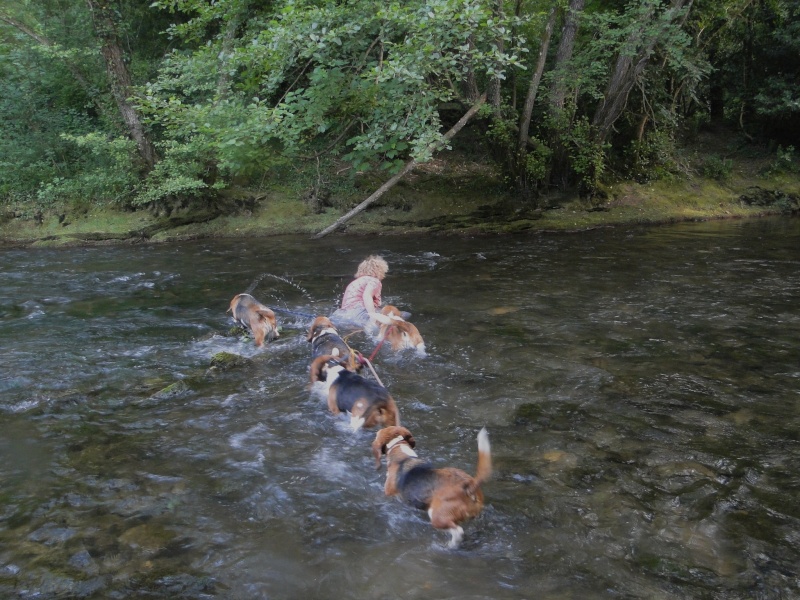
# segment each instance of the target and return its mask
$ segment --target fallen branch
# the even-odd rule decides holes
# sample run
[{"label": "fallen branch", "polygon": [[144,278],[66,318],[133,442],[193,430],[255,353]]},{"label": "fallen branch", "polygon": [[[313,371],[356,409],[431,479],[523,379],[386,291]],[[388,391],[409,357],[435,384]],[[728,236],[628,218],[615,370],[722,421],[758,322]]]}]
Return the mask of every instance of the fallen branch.
[{"label": "fallen branch", "polygon": [[[422,164],[413,159],[406,163],[402,170],[387,181],[370,196],[327,228],[314,235],[312,239],[319,239],[334,231],[353,217],[361,212],[395,185],[407,174],[420,164]],[[485,102],[488,94],[484,93],[475,103],[443,137],[429,146],[432,154],[439,150],[461,130],[478,111]]]}]

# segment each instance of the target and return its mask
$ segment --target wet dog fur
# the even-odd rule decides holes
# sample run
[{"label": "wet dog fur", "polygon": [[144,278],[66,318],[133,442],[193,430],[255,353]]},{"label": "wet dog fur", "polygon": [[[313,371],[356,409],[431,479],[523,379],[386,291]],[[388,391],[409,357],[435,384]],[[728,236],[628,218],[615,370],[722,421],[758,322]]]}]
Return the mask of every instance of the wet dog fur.
[{"label": "wet dog fur", "polygon": [[352,350],[340,335],[330,319],[324,316],[317,316],[309,328],[307,335],[307,340],[311,345],[312,360],[322,356],[329,355],[338,358],[341,364],[345,365],[348,370],[356,372],[361,366]]},{"label": "wet dog fur", "polygon": [[484,427],[478,434],[478,457],[475,477],[457,468],[433,468],[429,463],[419,459],[414,450],[416,443],[410,431],[402,426],[379,429],[372,445],[372,451],[376,461],[376,468],[380,469],[382,455],[387,457],[387,475],[384,490],[387,496],[399,495],[405,502],[427,512],[434,528],[448,530],[451,536],[448,547],[457,548],[464,537],[461,523],[478,515],[483,508],[484,498],[480,485],[490,477],[492,470],[490,445],[487,431]]},{"label": "wet dog fur", "polygon": [[424,356],[426,352],[424,341],[416,326],[409,322],[403,319],[401,311],[394,306],[390,305],[385,305],[381,311],[381,314],[391,317],[393,322],[391,325],[385,324],[381,324],[377,337],[378,340],[385,340],[389,342],[393,351],[398,352],[407,349],[414,349],[419,355]]},{"label": "wet dog fur", "polygon": [[350,426],[355,432],[361,428],[369,428],[379,426],[393,426],[399,424],[399,413],[394,399],[385,387],[346,369],[339,361],[338,357],[331,355],[323,355],[313,360],[309,374],[312,384],[319,381],[324,382],[327,387],[327,401],[329,410],[335,415],[346,412],[350,417]]},{"label": "wet dog fur", "polygon": [[279,337],[275,313],[269,308],[258,301],[250,294],[243,293],[235,296],[231,301],[228,311],[232,313],[233,320],[239,325],[249,330],[254,338],[255,344],[258,348],[263,345],[264,341],[273,341]]}]

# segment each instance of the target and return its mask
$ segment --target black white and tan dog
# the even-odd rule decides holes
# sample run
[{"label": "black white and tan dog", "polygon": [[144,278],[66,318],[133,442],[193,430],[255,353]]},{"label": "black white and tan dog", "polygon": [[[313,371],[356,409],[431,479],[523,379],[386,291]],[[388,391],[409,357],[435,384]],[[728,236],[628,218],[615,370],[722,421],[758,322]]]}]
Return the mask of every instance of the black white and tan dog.
[{"label": "black white and tan dog", "polygon": [[345,368],[340,362],[339,357],[331,355],[322,355],[312,361],[310,372],[311,383],[324,382],[327,388],[327,401],[329,410],[334,414],[347,413],[350,417],[350,426],[355,431],[363,427],[388,426],[399,425],[399,414],[397,406],[393,398],[386,388],[374,381],[363,377]]},{"label": "black white and tan dog", "polygon": [[394,306],[390,305],[385,305],[381,311],[383,315],[389,316],[392,320],[392,324],[381,324],[379,332],[376,339],[389,342],[393,351],[398,352],[407,349],[414,349],[419,355],[424,356],[426,352],[424,341],[416,326],[404,319],[401,311]]},{"label": "black white and tan dog", "polygon": [[252,332],[256,347],[262,346],[265,340],[272,341],[279,337],[275,313],[269,308],[258,301],[250,294],[242,293],[234,297],[227,312],[232,312],[233,321]]},{"label": "black white and tan dog", "polygon": [[340,335],[330,319],[324,316],[317,316],[309,328],[307,335],[307,340],[311,345],[312,360],[322,356],[329,355],[338,358],[341,364],[351,371],[357,372],[361,367],[355,354]]},{"label": "black white and tan dog", "polygon": [[382,454],[387,457],[387,475],[384,489],[387,496],[399,495],[404,501],[416,508],[426,510],[433,526],[438,529],[448,529],[451,536],[449,547],[456,548],[464,537],[461,523],[478,515],[482,511],[484,498],[480,485],[490,477],[492,470],[490,443],[486,429],[482,428],[478,435],[478,457],[475,477],[457,468],[434,468],[427,462],[419,459],[414,449],[416,444],[411,432],[403,427],[387,427],[378,431],[371,448],[376,461],[376,468],[380,468]]}]

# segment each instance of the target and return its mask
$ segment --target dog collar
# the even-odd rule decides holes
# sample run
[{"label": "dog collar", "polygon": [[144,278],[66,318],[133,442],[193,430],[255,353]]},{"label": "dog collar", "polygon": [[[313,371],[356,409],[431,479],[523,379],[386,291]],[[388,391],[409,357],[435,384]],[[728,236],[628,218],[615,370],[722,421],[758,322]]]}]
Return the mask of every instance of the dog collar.
[{"label": "dog collar", "polygon": [[386,444],[386,452],[388,453],[393,447],[402,442],[405,442],[405,438],[402,436],[398,436]]}]

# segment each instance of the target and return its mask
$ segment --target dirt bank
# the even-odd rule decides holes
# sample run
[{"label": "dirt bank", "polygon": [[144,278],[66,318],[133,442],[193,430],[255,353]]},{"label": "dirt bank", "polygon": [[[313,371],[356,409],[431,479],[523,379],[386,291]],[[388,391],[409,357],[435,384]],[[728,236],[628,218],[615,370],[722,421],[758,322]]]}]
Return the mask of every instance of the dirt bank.
[{"label": "dirt bank", "polygon": [[[542,197],[537,208],[516,201],[504,191],[497,176],[480,163],[459,161],[450,156],[447,162],[438,159],[419,168],[376,203],[333,234],[493,234],[528,231],[579,231],[593,228],[629,224],[660,224],[680,221],[754,217],[781,213],[790,214],[800,209],[800,174],[789,172],[776,173],[769,170],[767,160],[735,160],[724,178],[704,177],[695,173],[644,184],[628,182],[607,186],[603,199],[584,200],[569,192]],[[7,214],[0,219],[0,244],[16,246],[88,245],[168,241],[209,237],[269,236],[283,234],[314,234],[324,229],[348,210],[346,206],[315,207],[295,191],[282,188],[255,195],[243,189],[200,207],[180,209],[169,215],[154,215],[147,211],[127,212],[101,207],[82,213],[58,210],[27,221]],[[373,181],[363,187],[363,197],[353,197],[351,207],[369,195]]]}]

